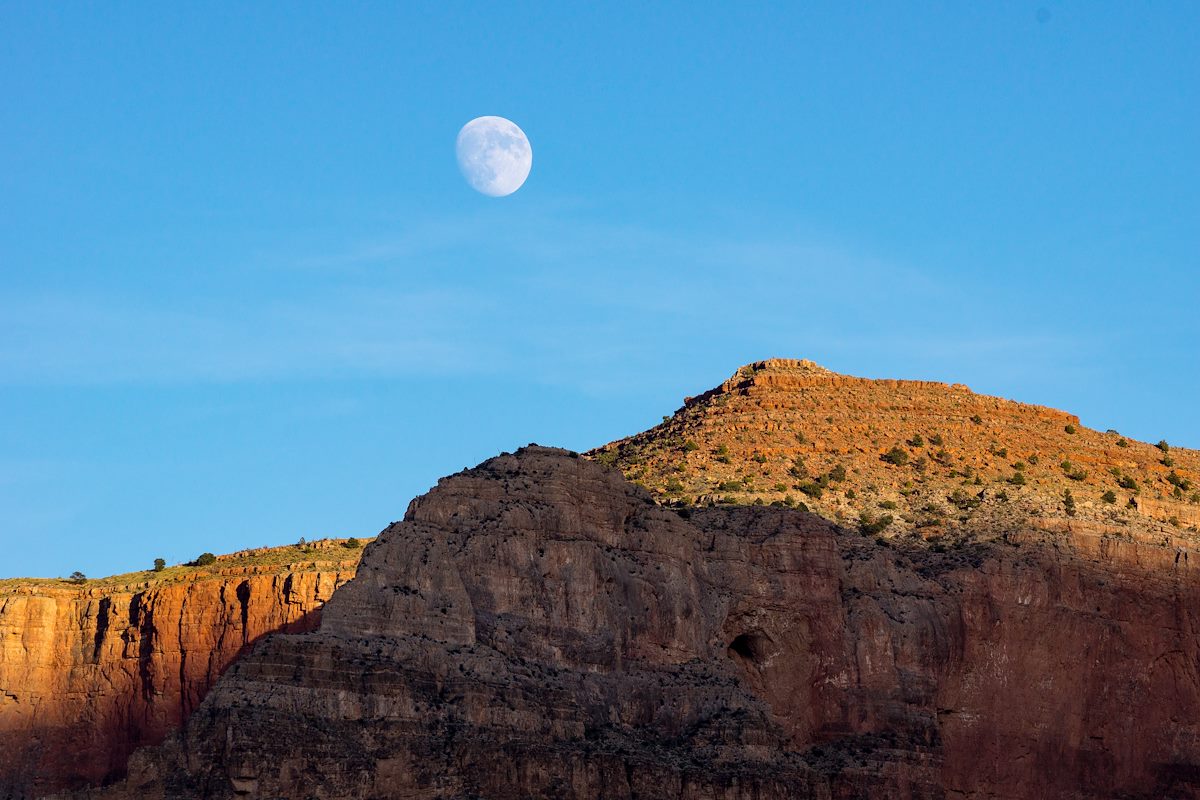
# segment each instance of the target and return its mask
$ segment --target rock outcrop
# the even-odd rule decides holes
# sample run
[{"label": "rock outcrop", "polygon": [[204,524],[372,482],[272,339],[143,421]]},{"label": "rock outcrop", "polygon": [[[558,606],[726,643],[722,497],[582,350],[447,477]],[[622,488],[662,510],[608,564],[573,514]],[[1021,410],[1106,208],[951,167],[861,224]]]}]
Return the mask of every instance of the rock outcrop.
[{"label": "rock outcrop", "polygon": [[997,537],[1030,517],[1071,516],[1124,527],[1131,538],[1172,536],[1200,543],[1200,454],[1196,450],[1138,442],[1113,431],[1092,431],[1067,412],[974,393],[965,386],[922,381],[867,379],[838,374],[807,361],[774,359],[748,364],[715,389],[685,400],[683,406],[652,429],[594,450],[588,456],[619,467],[628,478],[647,487],[660,502],[686,505],[722,502],[733,504],[780,503],[808,508],[832,520],[863,525],[881,535],[942,542]]},{"label": "rock outcrop", "polygon": [[265,634],[278,631],[306,631],[316,627],[322,606],[338,586],[351,578],[361,550],[326,541],[334,547],[266,549],[222,557],[210,566],[137,574],[75,586],[59,581],[0,581],[0,799],[21,800],[66,788],[98,784],[123,776],[128,757],[136,748],[158,743],[185,720],[229,664]]},{"label": "rock outcrop", "polygon": [[762,506],[669,510],[613,471],[564,451],[531,447],[444,480],[368,547],[355,579],[334,593],[315,632],[269,636],[222,676],[179,734],[132,757],[128,780],[90,795],[108,798],[723,798],[1175,798],[1200,796],[1200,564],[1181,561],[1160,545],[1107,538],[1103,529],[1072,521],[1015,531],[997,541],[938,548],[878,540],[793,508]]}]

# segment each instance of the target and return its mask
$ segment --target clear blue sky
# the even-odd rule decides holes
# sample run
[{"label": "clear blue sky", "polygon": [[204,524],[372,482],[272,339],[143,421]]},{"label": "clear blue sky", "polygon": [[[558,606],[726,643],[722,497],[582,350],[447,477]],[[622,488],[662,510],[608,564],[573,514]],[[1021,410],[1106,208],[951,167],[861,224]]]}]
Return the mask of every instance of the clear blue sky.
[{"label": "clear blue sky", "polygon": [[[190,4],[8,3],[0,5],[0,545],[0,575],[98,575],[302,537],[374,534],[443,475],[530,441],[582,449],[646,428],[747,361],[773,356],[807,357],[848,374],[962,381],[977,390],[1076,411],[1089,426],[1200,447],[1200,154],[1200,5],[1190,2],[830,3],[799,11],[790,4]],[[472,192],[456,171],[454,137],[469,118],[495,114],[517,121],[533,142],[533,173],[517,194],[496,200]]]}]

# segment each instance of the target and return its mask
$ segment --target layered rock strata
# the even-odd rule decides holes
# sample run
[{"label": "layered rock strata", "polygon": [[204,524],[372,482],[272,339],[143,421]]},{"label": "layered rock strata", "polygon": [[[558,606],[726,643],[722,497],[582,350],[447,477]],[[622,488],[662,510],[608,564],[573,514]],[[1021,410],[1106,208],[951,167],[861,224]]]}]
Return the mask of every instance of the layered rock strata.
[{"label": "layered rock strata", "polygon": [[249,551],[236,557],[224,557],[209,567],[125,576],[129,580],[73,586],[54,581],[0,582],[0,799],[22,800],[69,787],[99,784],[122,777],[128,757],[136,748],[157,743],[186,719],[227,666],[263,635],[277,631],[307,631],[316,627],[322,605],[353,573],[360,550],[339,547],[294,555],[309,560],[286,563],[251,564],[269,551]]},{"label": "layered rock strata", "polygon": [[530,447],[442,481],[368,547],[356,578],[335,593],[316,632],[268,636],[221,678],[178,735],[133,757],[128,780],[91,795],[108,798],[622,798],[977,798],[1192,797],[1200,794],[1200,645],[1197,567],[1158,544],[1117,539],[1073,521],[1011,531],[996,541],[939,549],[877,541],[802,511],[770,506],[668,510],[613,471],[564,451]]}]

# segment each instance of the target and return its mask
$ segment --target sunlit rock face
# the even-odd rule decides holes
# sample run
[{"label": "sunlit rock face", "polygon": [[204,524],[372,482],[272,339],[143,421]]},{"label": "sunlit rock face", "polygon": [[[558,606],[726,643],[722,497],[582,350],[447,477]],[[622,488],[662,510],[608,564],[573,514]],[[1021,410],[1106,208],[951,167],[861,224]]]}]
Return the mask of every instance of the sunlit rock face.
[{"label": "sunlit rock face", "polygon": [[225,559],[181,577],[149,578],[137,583],[74,587],[33,581],[6,581],[0,588],[0,799],[23,800],[66,788],[102,783],[123,777],[128,756],[138,747],[159,743],[188,717],[227,666],[267,632],[312,630],[318,624],[320,609],[338,585],[352,578],[356,554],[337,546],[330,552],[298,557],[318,560],[303,563],[249,567],[229,566]]},{"label": "sunlit rock face", "polygon": [[769,507],[715,508],[678,513],[660,507],[616,472],[563,451],[531,447],[444,480],[369,546],[356,578],[334,594],[315,633],[270,636],[224,675],[178,737],[132,757],[129,780],[97,793],[103,797],[576,798],[689,798],[1194,797],[1200,772],[1196,575],[1190,567],[1157,561],[1146,545],[1098,546],[1090,530],[1016,533],[1005,543],[966,546],[945,552],[883,544],[800,511]]}]

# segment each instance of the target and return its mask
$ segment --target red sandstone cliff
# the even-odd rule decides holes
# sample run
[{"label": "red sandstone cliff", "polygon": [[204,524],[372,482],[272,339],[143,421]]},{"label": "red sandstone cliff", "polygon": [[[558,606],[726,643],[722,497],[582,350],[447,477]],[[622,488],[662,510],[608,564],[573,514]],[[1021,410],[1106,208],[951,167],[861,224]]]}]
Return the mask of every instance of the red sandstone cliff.
[{"label": "red sandstone cliff", "polygon": [[[271,630],[310,631],[331,584],[294,608],[283,599],[288,566],[262,572],[242,618],[241,574],[201,585],[119,589],[0,590],[0,785],[21,798],[33,777],[46,789],[118,776],[132,745],[155,742],[197,708],[182,732],[133,756],[130,779],[99,793],[105,797],[706,798],[1179,798],[1200,796],[1200,638],[1196,511],[1200,506],[1200,454],[1085,429],[1074,416],[928,382],[868,380],[837,375],[807,362],[773,360],[748,366],[720,387],[693,399],[660,426],[592,453],[650,491],[571,454],[536,447],[444,480],[371,548],[357,578],[336,594],[318,631],[267,638],[236,664],[198,708],[198,699],[247,642]],[[156,597],[153,625],[139,607],[170,587],[172,598]]]},{"label": "red sandstone cliff", "polygon": [[[317,626],[320,609],[336,587],[352,577],[360,550],[337,546],[303,553],[293,548],[223,557],[209,567],[125,576],[129,583],[99,582],[77,587],[54,581],[0,582],[0,799],[33,797],[61,788],[94,784],[123,775],[128,755],[136,748],[157,743],[186,719],[224,669],[262,635],[277,631],[306,631]],[[281,554],[295,558],[295,563],[253,563],[278,561]]]},{"label": "red sandstone cliff", "polygon": [[798,510],[758,506],[667,511],[613,472],[564,451],[530,447],[442,481],[367,550],[357,576],[332,597],[317,632],[269,637],[225,674],[179,734],[162,747],[135,753],[127,781],[98,794],[105,798],[723,798],[1179,798],[1200,796],[1200,565],[1176,559],[1174,549],[1110,537],[1102,525],[1055,519],[991,542],[939,550],[880,542]]}]

